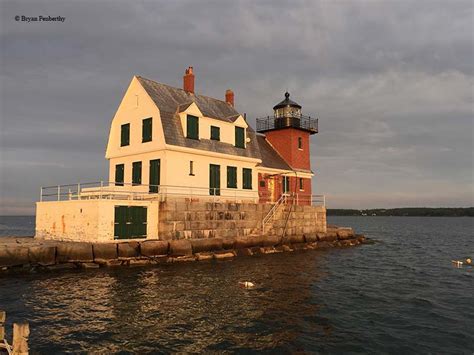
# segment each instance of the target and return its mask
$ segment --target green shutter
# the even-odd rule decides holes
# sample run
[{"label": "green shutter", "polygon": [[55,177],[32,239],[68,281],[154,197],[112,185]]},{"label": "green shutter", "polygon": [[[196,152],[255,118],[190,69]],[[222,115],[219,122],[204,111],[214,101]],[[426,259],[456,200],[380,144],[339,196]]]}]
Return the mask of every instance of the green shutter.
[{"label": "green shutter", "polygon": [[115,167],[115,186],[123,186],[124,180],[124,164],[117,164]]},{"label": "green shutter", "polygon": [[160,179],[160,159],[156,159],[154,160],[150,160],[149,179],[149,192],[152,193],[158,193],[159,191]]},{"label": "green shutter", "polygon": [[229,166],[227,168],[227,187],[230,188],[237,188],[237,167],[233,167]]},{"label": "green shutter", "polygon": [[187,138],[198,139],[199,139],[199,121],[198,117],[190,115],[187,115]]},{"label": "green shutter", "polygon": [[241,148],[245,148],[245,129],[241,127],[235,127],[235,146]]},{"label": "green shutter", "polygon": [[244,168],[243,169],[243,189],[252,189],[252,169]]},{"label": "green shutter", "polygon": [[130,124],[129,123],[121,125],[121,146],[128,146],[130,143]]},{"label": "green shutter", "polygon": [[215,140],[220,141],[220,128],[215,126],[211,126],[211,132],[210,136],[211,140]]},{"label": "green shutter", "polygon": [[142,121],[142,142],[147,142],[152,141],[152,118],[147,118]]},{"label": "green shutter", "polygon": [[133,162],[132,167],[132,184],[135,185],[140,185],[142,181],[142,162]]}]

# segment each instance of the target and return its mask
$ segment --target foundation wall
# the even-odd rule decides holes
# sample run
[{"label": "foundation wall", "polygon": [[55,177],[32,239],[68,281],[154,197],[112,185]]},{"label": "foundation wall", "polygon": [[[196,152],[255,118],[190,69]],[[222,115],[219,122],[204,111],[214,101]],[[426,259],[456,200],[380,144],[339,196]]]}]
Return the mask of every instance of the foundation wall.
[{"label": "foundation wall", "polygon": [[142,206],[147,207],[147,239],[158,239],[158,227],[159,205],[159,201],[147,201],[105,200],[92,199],[90,200],[54,201],[38,202],[36,205],[36,225],[35,238],[68,241],[95,242],[109,242],[114,240],[115,206]]}]

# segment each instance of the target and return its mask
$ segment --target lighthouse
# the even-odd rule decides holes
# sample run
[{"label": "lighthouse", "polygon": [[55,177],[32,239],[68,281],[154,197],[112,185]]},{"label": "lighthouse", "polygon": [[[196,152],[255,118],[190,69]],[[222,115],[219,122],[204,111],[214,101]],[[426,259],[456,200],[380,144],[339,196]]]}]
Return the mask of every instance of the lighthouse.
[{"label": "lighthouse", "polygon": [[257,119],[257,131],[265,136],[265,139],[290,167],[292,173],[285,173],[280,176],[273,185],[274,192],[272,193],[274,199],[279,197],[283,193],[301,196],[301,204],[306,204],[310,198],[311,194],[311,179],[314,174],[311,169],[310,154],[310,137],[318,132],[318,119],[310,116],[303,115],[301,105],[290,99],[290,92],[284,93],[284,99],[273,107],[273,116],[269,116]]}]

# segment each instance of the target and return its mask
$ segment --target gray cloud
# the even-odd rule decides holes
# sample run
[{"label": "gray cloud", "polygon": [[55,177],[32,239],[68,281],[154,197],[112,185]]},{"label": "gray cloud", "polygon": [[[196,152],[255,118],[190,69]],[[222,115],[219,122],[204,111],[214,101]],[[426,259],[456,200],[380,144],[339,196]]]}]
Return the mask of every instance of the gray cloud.
[{"label": "gray cloud", "polygon": [[[31,213],[41,185],[92,180],[107,178],[106,162],[103,157],[110,121],[132,76],[137,74],[179,87],[184,68],[193,64],[197,75],[196,90],[209,96],[222,97],[229,86],[236,92],[237,108],[252,118],[267,115],[286,89],[308,114],[320,117],[320,133],[312,139],[312,165],[317,174],[314,184],[315,193],[327,193],[330,207],[363,207],[417,205],[473,205],[473,58],[473,5],[471,1],[338,2],[316,1],[159,1],[139,2],[79,1],[71,2],[38,0],[34,1],[4,1],[0,3],[0,81],[1,148],[0,183],[0,213]],[[24,23],[13,20],[16,15],[34,16],[46,15],[67,17],[64,23]]]}]

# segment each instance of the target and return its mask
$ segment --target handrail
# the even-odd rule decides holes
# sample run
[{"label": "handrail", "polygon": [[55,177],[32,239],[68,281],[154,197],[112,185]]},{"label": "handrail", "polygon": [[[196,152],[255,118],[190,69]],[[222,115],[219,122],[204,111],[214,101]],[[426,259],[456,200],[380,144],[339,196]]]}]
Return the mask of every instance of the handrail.
[{"label": "handrail", "polygon": [[[273,212],[280,200],[273,202],[270,195],[265,197],[265,193],[256,189],[249,190],[241,189],[199,187],[193,186],[163,185],[148,184],[120,183],[104,181],[82,183],[40,187],[40,201],[53,201],[91,199],[104,199],[153,200],[157,199],[162,200],[168,196],[170,197],[175,196],[190,198],[206,197],[216,201],[228,200],[241,201],[253,200],[253,202],[266,203],[272,203]],[[300,205],[320,205],[325,206],[325,196],[297,193],[293,203]],[[284,198],[287,194],[283,194],[280,199]]]},{"label": "handrail", "polygon": [[265,226],[272,217],[273,219],[275,215],[280,206],[284,203],[286,203],[286,201],[288,196],[289,195],[284,193],[284,194],[281,195],[279,199],[274,205],[263,219],[262,222],[262,233],[266,232],[265,231]]}]

